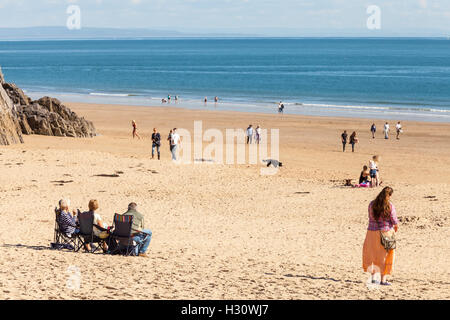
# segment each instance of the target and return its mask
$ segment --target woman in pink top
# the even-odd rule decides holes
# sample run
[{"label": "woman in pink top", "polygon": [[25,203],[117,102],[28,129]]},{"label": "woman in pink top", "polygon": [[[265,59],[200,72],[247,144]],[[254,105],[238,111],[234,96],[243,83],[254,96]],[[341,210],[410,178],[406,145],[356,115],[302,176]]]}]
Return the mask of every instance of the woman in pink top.
[{"label": "woman in pink top", "polygon": [[390,237],[398,230],[398,219],[394,205],[389,201],[393,193],[393,189],[390,187],[385,187],[376,198],[375,200],[371,202],[368,209],[369,215],[369,222],[366,236],[363,248],[363,268],[365,272],[370,272],[372,276],[372,283],[379,283],[373,279],[376,273],[381,273],[381,285],[391,285],[386,279],[392,272],[395,255],[395,250],[386,250],[381,243],[381,233],[382,233]]}]

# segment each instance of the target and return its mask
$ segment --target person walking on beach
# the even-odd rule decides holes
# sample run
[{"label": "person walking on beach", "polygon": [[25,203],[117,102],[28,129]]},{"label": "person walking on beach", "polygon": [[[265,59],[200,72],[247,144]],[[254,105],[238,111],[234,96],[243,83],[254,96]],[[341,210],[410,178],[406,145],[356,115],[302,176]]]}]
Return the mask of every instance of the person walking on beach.
[{"label": "person walking on beach", "polygon": [[258,124],[255,130],[255,142],[258,144],[260,144],[261,138],[261,129],[259,125]]},{"label": "person walking on beach", "polygon": [[396,138],[397,140],[401,139],[399,137],[400,133],[404,132],[402,130],[402,126],[400,122],[400,120],[396,125]]},{"label": "person walking on beach", "polygon": [[374,182],[376,187],[377,186],[379,185],[379,170],[378,168],[379,156],[375,155],[371,158],[373,159],[369,161],[369,167],[370,171],[369,171],[371,179],[371,186],[374,187]]},{"label": "person walking on beach", "polygon": [[173,130],[171,129],[168,136],[167,141],[169,141],[169,147],[171,153],[172,151],[172,140]]},{"label": "person walking on beach", "polygon": [[373,123],[370,130],[372,134],[372,138],[375,139],[376,127],[375,123]]},{"label": "person walking on beach", "polygon": [[137,132],[137,125],[135,121],[136,120],[132,120],[132,133],[133,139],[136,137],[138,137],[138,139],[142,139],[141,138]]},{"label": "person walking on beach", "polygon": [[250,124],[246,131],[246,137],[247,135],[246,143],[248,144],[252,144],[253,134],[253,128],[251,124]]},{"label": "person walking on beach", "polygon": [[152,139],[152,159],[154,159],[155,147],[157,150],[158,160],[160,160],[160,154],[161,138],[160,133],[156,131],[158,130],[155,128],[153,128]]},{"label": "person walking on beach", "polygon": [[177,132],[176,133],[177,128],[174,128],[172,134],[171,139],[171,143],[172,149],[171,147],[172,155],[172,160],[176,161],[177,159],[177,151],[179,144],[180,146],[180,141],[181,139]]},{"label": "person walking on beach", "polygon": [[385,139],[389,139],[389,135],[390,127],[387,121],[384,126],[384,129]]},{"label": "person walking on beach", "polygon": [[349,144],[351,144],[352,148],[352,152],[354,152],[354,147],[357,142],[358,142],[358,138],[356,136],[356,132],[354,131],[351,135],[349,140]]},{"label": "person walking on beach", "polygon": [[[387,276],[392,274],[395,257],[395,235],[398,230],[399,223],[395,207],[390,201],[394,190],[390,187],[385,187],[378,195],[375,200],[370,203],[368,209],[368,215],[369,221],[366,235],[363,247],[363,271],[371,273],[371,281],[373,284],[392,285],[387,280]],[[379,272],[381,275],[381,282],[377,281],[374,276]]]},{"label": "person walking on beach", "polygon": [[344,130],[344,131],[341,135],[341,140],[343,147],[343,152],[345,152],[345,148],[347,143],[347,139],[348,135],[346,130]]}]

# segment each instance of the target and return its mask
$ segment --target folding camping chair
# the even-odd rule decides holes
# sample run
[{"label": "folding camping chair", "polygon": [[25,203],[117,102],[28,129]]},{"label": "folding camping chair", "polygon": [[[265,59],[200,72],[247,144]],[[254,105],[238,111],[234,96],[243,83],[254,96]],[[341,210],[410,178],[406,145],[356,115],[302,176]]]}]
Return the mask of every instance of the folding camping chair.
[{"label": "folding camping chair", "polygon": [[108,245],[110,249],[110,254],[120,254],[128,256],[133,255],[137,255],[142,243],[133,241],[132,230],[133,216],[129,215],[114,214],[114,229],[110,236]]},{"label": "folding camping chair", "polygon": [[89,211],[81,213],[78,209],[79,233],[77,234],[78,240],[76,251],[79,251],[82,247],[86,248],[86,244],[92,244],[97,242],[98,246],[94,248],[91,245],[91,253],[95,253],[100,248],[102,249],[103,253],[107,252],[103,249],[103,244],[106,243],[106,239],[102,239],[94,234],[94,227],[101,231],[109,231],[106,229],[102,228],[98,225],[94,225],[94,213]]},{"label": "folding camping chair", "polygon": [[59,209],[55,207],[55,216],[54,237],[54,241],[55,242],[51,243],[51,248],[59,250],[64,249],[66,249],[72,251],[76,251],[77,245],[77,236],[74,234],[68,234],[63,232],[60,227],[59,219],[60,211]]}]

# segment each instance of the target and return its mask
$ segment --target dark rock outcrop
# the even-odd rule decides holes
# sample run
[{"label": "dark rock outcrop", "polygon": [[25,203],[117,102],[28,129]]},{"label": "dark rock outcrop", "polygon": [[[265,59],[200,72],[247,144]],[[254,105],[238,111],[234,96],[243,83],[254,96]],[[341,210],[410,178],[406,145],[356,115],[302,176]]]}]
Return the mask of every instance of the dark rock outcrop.
[{"label": "dark rock outcrop", "polygon": [[14,105],[28,105],[31,103],[31,99],[27,96],[25,94],[21,89],[14,84],[3,82],[3,87],[6,92],[12,101]]},{"label": "dark rock outcrop", "polygon": [[[0,108],[0,144],[7,144],[22,141],[21,133],[28,135],[33,134],[67,137],[92,137],[96,135],[95,127],[92,122],[88,121],[81,117],[64,105],[57,99],[49,97],[44,97],[36,101],[32,101],[21,89],[14,84],[4,82],[3,77],[0,71],[0,78],[2,81],[0,84],[0,91],[1,95],[0,106],[9,111],[7,112]],[[11,134],[16,131],[19,134]]]}]

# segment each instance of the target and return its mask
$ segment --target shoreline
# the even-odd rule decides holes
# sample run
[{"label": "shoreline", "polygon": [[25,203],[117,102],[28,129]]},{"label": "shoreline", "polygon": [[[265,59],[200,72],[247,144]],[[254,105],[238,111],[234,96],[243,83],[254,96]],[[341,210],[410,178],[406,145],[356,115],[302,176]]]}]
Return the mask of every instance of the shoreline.
[{"label": "shoreline", "polygon": [[[217,108],[211,109],[201,108],[195,109],[187,108],[181,105],[177,105],[173,104],[169,105],[128,105],[119,103],[115,104],[67,101],[61,101],[70,108],[74,106],[82,106],[84,108],[100,107],[101,108],[140,108],[161,111],[175,109],[194,113],[198,112],[213,113],[230,115],[235,114],[239,114],[247,116],[255,115],[257,117],[272,117],[272,120],[282,120],[283,118],[312,119],[310,120],[321,119],[325,121],[341,121],[345,122],[352,121],[356,122],[367,121],[367,131],[369,131],[371,123],[374,121],[379,122],[386,120],[389,122],[395,121],[388,118],[373,119],[375,118],[363,117],[335,116],[331,115],[309,115],[285,113],[281,115],[277,113],[253,112],[238,110],[220,110]],[[417,125],[422,124],[442,126],[450,127],[450,123],[442,121],[443,122],[412,120],[400,120],[403,123],[407,123]],[[380,135],[382,131],[382,126],[377,126],[377,131]],[[391,125],[391,135],[395,133],[395,128]]]},{"label": "shoreline", "polygon": [[[137,94],[92,92],[84,94],[66,93],[32,92],[25,91],[31,98],[36,99],[46,96],[51,96],[63,101],[75,103],[139,106],[148,107],[156,107],[179,108],[195,110],[230,111],[238,112],[261,113],[276,115],[278,114],[278,104],[275,102],[261,102],[242,99],[231,99],[221,100],[217,103],[210,101],[206,104],[199,99],[189,98],[162,104],[161,101],[162,97],[156,97]],[[283,101],[285,108],[285,115],[316,116],[347,118],[361,119],[409,121],[443,123],[450,123],[450,110],[428,106],[420,108],[406,107],[399,107],[403,104],[395,103],[400,106],[382,105],[375,105],[329,104],[330,103],[317,101],[313,103],[287,101]]]}]

